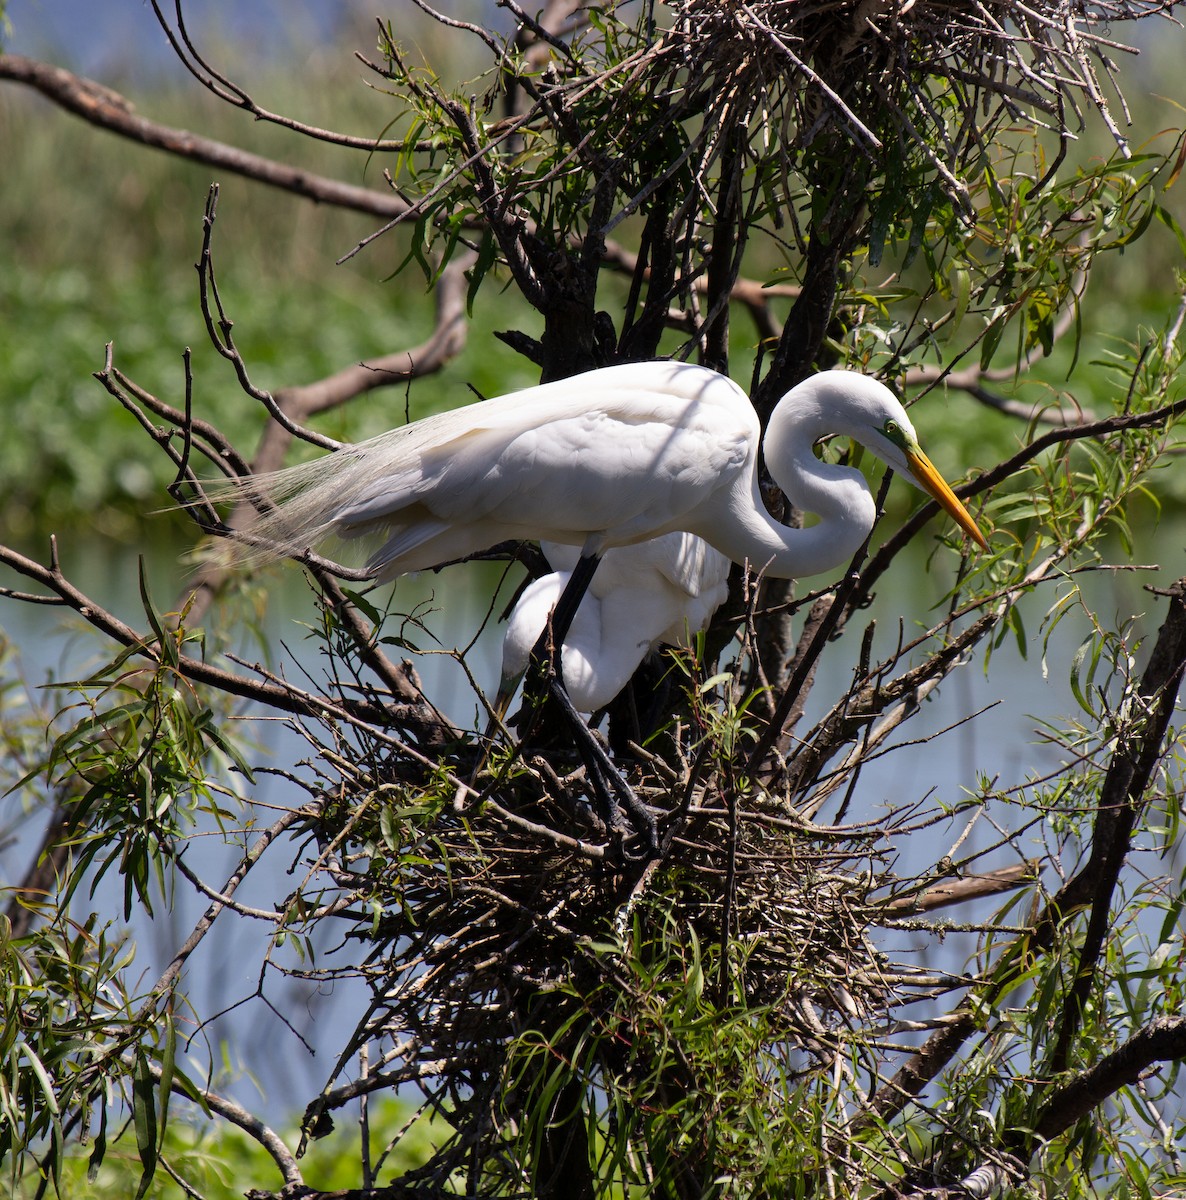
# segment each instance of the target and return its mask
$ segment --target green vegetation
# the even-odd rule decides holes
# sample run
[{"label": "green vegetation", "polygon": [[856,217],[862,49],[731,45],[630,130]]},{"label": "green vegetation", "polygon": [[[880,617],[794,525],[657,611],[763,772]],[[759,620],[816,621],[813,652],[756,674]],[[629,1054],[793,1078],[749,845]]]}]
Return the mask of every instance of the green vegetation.
[{"label": "green vegetation", "polygon": [[[181,348],[193,348],[198,411],[247,448],[263,422],[262,411],[242,396],[205,336],[197,301],[196,261],[204,202],[213,169],[129,145],[9,87],[0,89],[0,141],[5,145],[5,196],[0,208],[0,241],[11,250],[0,280],[0,367],[9,436],[0,441],[0,503],[10,535],[21,538],[67,526],[85,513],[106,536],[137,541],[158,531],[169,473],[160,459],[128,440],[132,422],[92,378],[112,340],[118,365],[147,388],[179,405],[183,390]],[[310,382],[355,361],[417,343],[431,325],[431,307],[414,273],[392,274],[406,253],[407,235],[380,240],[339,267],[332,264],[375,228],[372,220],[223,175],[220,283],[240,347],[259,384],[270,389]],[[1094,267],[1082,324],[1030,372],[1035,382],[1021,394],[1035,404],[1064,388],[1074,362],[1110,361],[1127,353],[1139,325],[1152,336],[1174,304],[1178,290],[1174,233],[1156,222],[1119,254],[1102,258]],[[383,165],[255,123],[186,82],[154,85],[116,78],[149,117],[359,183],[376,181]],[[256,83],[272,108],[361,134],[382,135],[390,109],[364,82],[351,53],[374,42],[370,29],[351,29],[340,45],[322,47],[295,75],[277,63]],[[441,377],[417,385],[415,416],[463,400],[469,383],[488,396],[532,382],[532,367],[492,337],[493,330],[531,325],[530,311],[514,290],[494,289],[477,303],[469,346]],[[922,418],[939,461],[988,464],[1018,446],[1026,431],[1019,420],[961,403],[958,419]],[[317,425],[330,436],[357,440],[403,420],[404,397],[390,393],[332,412]],[[1135,128],[1150,128],[1157,95],[1173,92],[1174,56],[1157,52],[1140,66],[1147,78],[1133,99]],[[1071,391],[1079,404],[1103,412],[1115,394],[1109,372],[1078,371]],[[1103,128],[1091,124],[1071,152],[1085,166],[1114,151]],[[752,325],[739,318],[730,334],[741,380],[756,340]],[[759,243],[750,271],[778,281],[783,257],[772,245]],[[1158,480],[1158,495],[1173,508],[1186,504],[1186,481],[1176,473]],[[459,47],[438,37],[419,38],[428,53],[457,54]],[[1139,178],[1149,165],[1116,163],[1116,177]],[[1173,129],[1140,148],[1154,153],[1172,146]],[[953,304],[952,283],[940,306]],[[1114,205],[1102,211],[1115,223]]]},{"label": "green vegetation", "polygon": [[[76,524],[83,515],[101,535],[136,541],[157,532],[171,474],[163,460],[134,439],[134,423],[91,376],[103,366],[105,344],[114,342],[116,365],[177,408],[184,402],[183,347],[193,349],[196,414],[221,426],[241,447],[250,448],[266,420],[262,409],[244,397],[206,337],[198,302],[197,260],[207,189],[215,178],[221,185],[220,287],[242,351],[259,385],[271,390],[313,381],[362,359],[416,345],[432,327],[429,285],[414,275],[391,276],[406,251],[389,237],[338,267],[332,264],[375,228],[375,219],[319,205],[105,135],[11,86],[0,87],[0,140],[5,148],[5,195],[0,207],[0,240],[8,249],[0,281],[0,366],[7,436],[0,440],[0,506],[8,535],[22,540]],[[261,125],[206,96],[193,83],[135,89],[136,81],[119,79],[147,117],[362,184],[376,180],[382,164]],[[277,64],[259,88],[283,112],[307,108],[310,95],[326,101],[318,121],[372,136],[382,133],[387,103],[365,87],[349,58],[353,46],[373,44],[373,34],[355,31],[359,40],[321,50],[296,77]],[[468,348],[443,377],[417,386],[414,417],[465,399],[469,383],[487,395],[532,382],[531,366],[492,338],[492,330],[520,324],[525,307],[504,295],[478,307]],[[372,435],[404,420],[404,396],[392,392],[326,415],[318,425],[329,436],[355,439]]]},{"label": "green vegetation", "polygon": [[[187,1185],[163,1169],[156,1174],[148,1195],[155,1200],[192,1200],[194,1188],[206,1200],[240,1200],[250,1189],[267,1189],[274,1183],[276,1167],[259,1142],[236,1128],[216,1126],[199,1107],[176,1104],[161,1142],[160,1157]],[[100,1162],[92,1170],[86,1153],[71,1156],[63,1163],[57,1193],[72,1200],[111,1200],[135,1197],[143,1169],[132,1122],[126,1122],[113,1132]],[[418,1167],[429,1158],[437,1138],[429,1122],[419,1121],[404,1129],[411,1113],[396,1101],[385,1100],[372,1106],[370,1123],[374,1160],[383,1170],[401,1173]],[[312,1144],[303,1165],[306,1178],[323,1191],[345,1190],[357,1183],[357,1129],[346,1127]],[[15,1200],[31,1200],[39,1194],[40,1176],[31,1174],[3,1194]],[[398,1148],[388,1157],[382,1151],[399,1133]],[[294,1140],[296,1131],[281,1130],[282,1135]]]},{"label": "green vegetation", "polygon": [[[180,346],[192,345],[198,416],[166,445],[199,502],[203,476],[250,448],[262,415],[235,383],[228,357],[269,388],[298,383],[422,338],[433,328],[426,281],[461,283],[474,317],[465,354],[414,389],[416,412],[534,380],[681,349],[749,383],[759,414],[814,368],[838,363],[904,383],[936,458],[975,465],[963,494],[993,537],[973,552],[904,496],[845,573],[789,583],[736,573],[733,601],[677,672],[614,710],[611,753],[661,833],[652,848],[616,817],[572,723],[529,698],[518,730],[456,728],[403,659],[420,620],[402,583],[388,594],[313,558],[303,564],[321,605],[300,664],[223,653],[227,609],[205,607],[233,583],[218,560],[167,610],[143,593],[138,627],[124,626],[57,569],[0,545],[24,597],[55,599],[102,630],[103,663],[52,692],[52,719],[6,684],[0,780],[50,823],[43,858],[8,903],[0,946],[0,1161],[15,1190],[155,1189],[178,1176],[198,1195],[418,1194],[540,1198],[852,1196],[860,1200],[1168,1195],[1183,1185],[1184,881],[1175,863],[1185,763],[1177,698],[1186,668],[1186,579],[1151,569],[1147,619],[1093,600],[1082,576],[1124,570],[1166,485],[1186,406],[1181,375],[1186,242],[1172,208],[1184,156],[1181,131],[1154,133],[1127,158],[1104,131],[1095,9],[1069,37],[1057,5],[1013,4],[1008,37],[970,13],[922,3],[849,17],[834,3],[672,3],[654,30],[645,5],[593,11],[548,34],[525,18],[518,43],[447,23],[419,42],[394,20],[380,29],[371,94],[315,59],[293,80],[250,79],[269,106],[318,123],[405,140],[387,160],[408,219],[342,269],[326,265],[376,225],[232,182],[207,200],[207,176],[43,113],[50,136],[15,136],[18,265],[4,285],[18,331],[0,369],[33,396],[0,465],[20,532],[60,519],[132,534],[173,468],[87,373],[114,336],[118,369],[105,383],[144,424],[162,416],[144,390],[181,406]],[[273,1140],[225,1101],[186,966],[215,921],[260,935],[243,1009],[279,1021],[268,987],[360,985],[367,995],[292,1127]],[[1044,724],[1041,766],[1002,780],[1013,746],[968,752],[962,788],[934,788],[926,769],[933,736],[915,721],[964,663],[995,672],[999,647],[1016,643],[1035,687],[1052,671],[1069,678],[1071,711]],[[192,892],[203,911],[158,972],[144,972],[114,915],[87,911],[89,883],[117,879],[124,920]],[[257,149],[377,185],[381,165],[259,126]],[[153,115],[237,142],[252,138],[243,115],[160,94]],[[198,321],[192,274],[205,205],[207,243],[236,340]],[[405,402],[400,387],[317,422],[327,433],[360,436],[391,424]],[[282,766],[244,733],[262,718],[297,732],[302,762]],[[970,398],[984,382],[1014,406],[1057,401],[1061,424],[1000,415]],[[900,624],[868,617],[873,592],[908,571]],[[1064,158],[1049,129],[1078,106],[1087,124]],[[202,838],[233,851],[222,877],[195,866]],[[481,66],[434,69],[446,44],[481,55]],[[922,768],[915,788],[882,771],[887,755]],[[271,1155],[202,1127],[204,1108]],[[1047,653],[1072,627],[1083,639],[1068,663]],[[951,933],[970,938],[966,963],[944,957]],[[926,389],[944,371],[971,368],[959,387]],[[278,803],[258,788],[266,771],[289,785]],[[952,729],[976,716],[944,692]],[[55,423],[52,446],[30,445],[44,417]],[[366,1095],[372,1124],[359,1139],[353,1122]],[[328,1167],[305,1153],[328,1137]],[[440,651],[472,668],[461,641]]]}]

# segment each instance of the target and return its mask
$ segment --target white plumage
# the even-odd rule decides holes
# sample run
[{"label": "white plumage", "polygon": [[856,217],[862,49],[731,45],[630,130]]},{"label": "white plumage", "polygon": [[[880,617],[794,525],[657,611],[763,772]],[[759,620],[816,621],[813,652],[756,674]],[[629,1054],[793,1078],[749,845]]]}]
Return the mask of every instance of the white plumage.
[{"label": "white plumage", "polygon": [[[605,706],[624,688],[645,656],[660,645],[688,645],[727,597],[730,560],[695,535],[674,533],[636,544],[607,550],[601,561],[564,640],[561,660],[564,687],[577,710],[589,714]],[[516,603],[504,634],[499,707],[504,708],[579,557],[578,548],[557,543],[543,543],[543,551],[556,571],[530,583]]]},{"label": "white plumage", "polygon": [[772,412],[764,452],[769,473],[796,507],[820,515],[819,523],[805,530],[785,526],[768,516],[758,491],[759,422],[747,395],[728,378],[705,368],[665,360],[604,368],[430,417],[254,482],[280,504],[251,527],[254,559],[299,553],[332,535],[348,538],[375,535],[383,539],[367,565],[379,579],[452,561],[510,539],[542,539],[578,547],[585,556],[679,530],[698,535],[733,560],[784,578],[823,572],[847,561],[869,532],[876,512],[868,486],[859,470],[821,463],[811,448],[825,434],[847,434],[935,498],[979,545],[986,545],[975,523],[921,451],[908,416],[885,385],[852,371],[823,371],[790,390]]}]

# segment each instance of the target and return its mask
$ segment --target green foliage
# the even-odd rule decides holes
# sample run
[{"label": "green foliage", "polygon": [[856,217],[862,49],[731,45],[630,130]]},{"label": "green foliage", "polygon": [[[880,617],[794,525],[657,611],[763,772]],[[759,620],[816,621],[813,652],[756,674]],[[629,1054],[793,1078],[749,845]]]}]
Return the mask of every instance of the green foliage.
[{"label": "green foliage", "polygon": [[251,771],[223,732],[215,715],[196,695],[190,683],[177,671],[177,657],[188,641],[183,626],[167,633],[158,625],[162,646],[172,649],[155,670],[129,669],[139,650],[132,648],[91,677],[65,687],[82,695],[83,716],[58,714],[69,729],[56,739],[42,770],[52,786],[61,778],[63,788],[78,780],[84,785],[71,804],[71,826],[79,831],[70,840],[76,848],[77,870],[63,887],[66,900],[84,878],[93,886],[116,864],[124,886],[124,920],[136,906],[153,915],[153,879],[167,899],[162,850],[190,830],[199,812],[221,824],[233,820],[237,806],[235,794],[219,782],[231,768],[251,781]]},{"label": "green foliage", "polygon": [[[187,1200],[196,1192],[206,1200],[240,1200],[250,1189],[269,1190],[276,1185],[276,1167],[258,1141],[239,1129],[214,1126],[196,1106],[179,1104],[158,1145],[159,1166],[149,1193],[155,1200]],[[59,1194],[72,1200],[100,1200],[134,1196],[144,1175],[133,1126],[127,1121],[117,1128],[100,1161],[92,1162],[84,1147],[74,1149],[62,1160],[57,1187]],[[377,1149],[402,1132],[399,1151],[386,1165],[397,1176],[420,1165],[430,1154],[438,1137],[429,1121],[419,1121],[405,1132],[409,1109],[397,1100],[383,1099],[370,1107],[368,1130]],[[353,1160],[357,1157],[358,1131],[345,1128],[312,1145],[305,1163],[307,1177],[325,1191],[346,1190],[358,1182]],[[14,1200],[32,1200],[44,1181],[36,1171],[31,1171],[5,1191]]]},{"label": "green foliage", "polygon": [[147,1182],[155,1168],[158,1139],[163,1136],[170,1087],[196,1096],[196,1087],[175,1063],[176,1040],[172,1015],[156,1012],[152,1004],[137,1013],[136,999],[125,991],[124,976],[134,957],[134,946],[93,914],[81,925],[60,914],[30,934],[15,938],[6,919],[0,948],[4,1015],[2,1042],[7,1068],[0,1083],[0,1148],[10,1173],[22,1171],[24,1157],[33,1150],[47,1165],[58,1187],[68,1140],[82,1132],[92,1140],[87,1169],[98,1170],[106,1152],[109,1128],[121,1100],[133,1114],[142,1176]]},{"label": "green foliage", "polygon": [[[507,1060],[505,1094],[514,1100],[516,1120],[526,1125],[519,1145],[532,1147],[537,1162],[547,1126],[557,1119],[557,1102],[572,1102],[571,1081],[576,1078],[585,1112],[599,1114],[589,1127],[597,1194],[673,1194],[693,1183],[701,1195],[799,1194],[790,1180],[805,1186],[827,1152],[828,1098],[818,1076],[798,1070],[789,1048],[773,1035],[768,1012],[743,996],[744,960],[730,964],[734,985],[723,1003],[713,983],[722,968],[716,952],[670,914],[650,913],[645,921],[636,919],[629,944],[591,945],[590,954],[605,960],[607,982],[590,990],[574,982],[562,988],[568,1016],[548,1038],[533,1030],[516,1041]],[[768,1105],[772,1091],[783,1099],[775,1112]]]},{"label": "green foliage", "polygon": [[[193,264],[201,245],[201,217],[212,170],[99,134],[72,116],[44,112],[9,84],[0,90],[0,134],[8,163],[5,205],[0,206],[0,239],[13,250],[0,274],[0,374],[9,397],[0,449],[0,498],[7,536],[23,540],[86,520],[88,527],[111,539],[130,541],[160,534],[171,471],[162,456],[127,452],[133,423],[91,376],[103,366],[105,344],[114,343],[115,364],[174,407],[183,408],[182,347],[191,347],[199,389],[195,414],[218,425],[249,454],[264,424],[264,411],[243,396],[204,334]],[[369,219],[232,178],[223,180],[220,285],[240,346],[261,386],[272,390],[312,382],[357,361],[417,344],[432,329],[431,305],[425,288],[388,281],[403,252],[383,244],[335,268],[332,263],[369,231]],[[344,177],[360,184],[378,168],[341,163],[341,152],[250,124],[222,105],[158,86],[137,97],[146,116]],[[415,398],[417,416],[456,404],[469,382],[489,395],[531,381],[508,353],[492,357],[485,346],[507,319],[507,297],[479,306],[470,345],[444,384],[420,387]],[[314,93],[331,105],[317,120],[378,131],[384,120],[371,95],[336,55],[313,60],[300,80],[280,68],[260,83],[277,104],[295,106]],[[403,396],[327,415],[321,426],[331,436],[359,439],[382,431],[405,417]],[[86,186],[63,186],[60,164],[67,163]]]},{"label": "green foliage", "polygon": [[[386,90],[357,119],[403,144],[384,161],[411,215],[327,290],[321,268],[362,237],[352,218],[295,218],[296,202],[222,194],[221,299],[252,377],[273,390],[418,341],[431,330],[424,287],[469,251],[470,349],[436,390],[416,391],[417,415],[439,405],[454,378],[492,394],[551,371],[680,349],[796,375],[833,360],[923,384],[952,369],[1071,414],[1076,400],[1095,409],[1091,428],[961,411],[937,444],[997,475],[975,502],[994,529],[990,550],[974,556],[939,538],[926,565],[942,595],[930,628],[883,650],[862,609],[918,521],[877,539],[858,579],[820,593],[797,647],[783,618],[802,598],[752,582],[732,620],[734,666],[685,674],[656,733],[625,769],[668,835],[657,861],[631,860],[589,775],[542,713],[535,741],[492,750],[442,718],[410,667],[389,661],[430,642],[423,611],[340,586],[311,564],[325,607],[308,633],[322,673],[300,682],[220,655],[214,638],[155,608],[142,582],[142,632],[97,617],[122,645],[104,666],[59,689],[52,723],[6,683],[0,779],[65,816],[51,881],[16,895],[0,937],[0,1152],[14,1193],[165,1195],[279,1187],[278,1175],[345,1190],[387,1175],[410,1187],[481,1194],[596,1195],[863,1195],[951,1186],[990,1163],[1016,1195],[1152,1194],[1176,1179],[1181,1142],[1159,1110],[1178,1098],[1179,1063],[1101,1096],[1116,1118],[1079,1117],[1038,1136],[1053,1096],[1184,1000],[1183,879],[1164,874],[1179,833],[1183,759],[1177,729],[1153,736],[1137,620],[1089,602],[1079,574],[1111,566],[1142,543],[1133,506],[1157,503],[1183,405],[1176,321],[1142,284],[1093,294],[1162,257],[1182,271],[1186,240],[1167,202],[1182,160],[1176,132],[1122,153],[1067,155],[1011,103],[984,103],[926,53],[929,26],[895,58],[884,50],[928,5],[830,59],[835,39],[800,25],[791,41],[758,37],[751,6],[698,6],[674,43],[600,8],[560,46],[467,30],[490,54],[476,81],[458,85],[408,51],[395,20],[379,29]],[[165,482],[126,449],[129,424],[84,377],[114,335],[119,366],[180,408],[179,346],[205,340],[180,263],[193,259],[205,174],[167,164],[125,170],[69,126],[13,143],[17,195],[4,219],[22,256],[0,282],[0,373],[24,397],[0,451],[0,496],[18,531],[94,510],[144,508]],[[369,999],[299,1123],[270,1146],[211,1131],[215,1113],[241,1130],[253,1122],[215,1094],[212,1063],[190,1063],[181,1023],[206,1031],[179,969],[212,924],[228,915],[265,931],[254,1000],[273,982],[365,983]],[[1054,765],[1009,789],[986,770],[972,798],[860,795],[861,774],[953,669],[984,646],[984,665],[1013,645],[1032,670],[1063,670],[1077,712],[1042,728]],[[131,938],[85,907],[104,876],[120,879],[123,917],[166,910],[184,886],[210,906],[160,980],[143,983]],[[302,801],[268,811],[237,715],[246,695],[301,734],[309,761],[286,775]],[[1012,899],[957,931],[974,937],[962,972],[927,961],[951,929],[924,902],[995,867],[1008,853]],[[196,413],[243,446],[260,422],[211,348],[194,355]],[[748,296],[758,335],[722,326],[739,274],[785,286],[772,304]],[[237,851],[230,881],[204,882],[185,855],[200,836]],[[359,436],[403,419],[403,396],[323,427]],[[894,849],[927,844],[972,809],[971,824],[901,878]],[[264,855],[286,873],[261,907],[235,891]],[[842,87],[845,107],[788,66],[792,43]],[[374,1146],[330,1124],[369,1095]],[[1135,745],[1152,767],[1134,795],[1110,782]],[[851,680],[807,713],[824,654]],[[7,561],[93,619],[97,606],[10,556]],[[62,160],[88,173],[93,193],[43,184]],[[534,367],[488,353],[493,329],[506,327]],[[1084,630],[1066,665],[1050,661],[1068,620]],[[422,1093],[410,1116],[381,1096],[405,1085]],[[282,102],[336,89],[313,71]],[[987,847],[963,842],[983,814],[995,831]],[[195,227],[182,233],[167,214],[192,201]],[[36,436],[47,411],[61,424],[57,441]],[[298,152],[309,169],[332,169],[316,147]],[[919,424],[938,419],[933,392],[918,407]],[[903,952],[885,925],[919,938]],[[766,733],[777,755],[754,762]],[[274,129],[256,147],[281,154]]]}]

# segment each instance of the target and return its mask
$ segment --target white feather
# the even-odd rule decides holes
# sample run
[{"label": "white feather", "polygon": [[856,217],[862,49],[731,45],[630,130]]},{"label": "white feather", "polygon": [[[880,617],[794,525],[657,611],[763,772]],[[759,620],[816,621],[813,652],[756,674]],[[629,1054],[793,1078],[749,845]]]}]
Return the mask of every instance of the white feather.
[{"label": "white feather", "polygon": [[[727,597],[730,560],[692,534],[674,533],[644,542],[608,550],[600,562],[563,644],[561,660],[564,686],[578,711],[589,713],[604,707],[624,688],[646,655],[661,645],[688,645]],[[545,542],[542,548],[556,571],[535,581],[524,590],[508,620],[503,642],[501,695],[505,695],[524,672],[533,649],[580,553],[575,547]]]},{"label": "white feather", "polygon": [[787,578],[828,570],[850,558],[871,528],[875,508],[865,480],[856,470],[820,463],[811,447],[826,433],[846,433],[939,500],[968,534],[984,544],[974,522],[922,455],[906,412],[883,384],[854,372],[824,371],[792,389],[773,410],[766,441],[767,469],[794,505],[822,518],[810,529],[794,529],[772,520],[761,502],[757,480],[760,426],[746,394],[725,376],[704,368],[671,362],[649,362],[605,368],[430,417],[318,459],[250,482],[279,505],[251,526],[252,558],[297,554],[333,535],[348,538],[377,535],[384,540],[367,565],[383,579],[476,553],[506,539],[538,539],[567,544],[593,554],[679,530],[697,534],[730,558]]}]

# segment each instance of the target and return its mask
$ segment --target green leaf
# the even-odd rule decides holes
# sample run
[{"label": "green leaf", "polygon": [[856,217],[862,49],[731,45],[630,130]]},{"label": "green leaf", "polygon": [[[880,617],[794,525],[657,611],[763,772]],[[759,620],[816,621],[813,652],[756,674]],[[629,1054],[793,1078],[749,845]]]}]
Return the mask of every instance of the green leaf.
[{"label": "green leaf", "polygon": [[58,1116],[60,1111],[54,1087],[42,1061],[29,1045],[23,1039],[18,1043],[16,1048],[28,1063],[37,1081],[42,1093],[46,1107],[54,1116]]},{"label": "green leaf", "polygon": [[[1069,681],[1071,689],[1076,701],[1085,712],[1092,716],[1096,716],[1096,710],[1090,699],[1090,691],[1099,663],[1103,645],[1094,637],[1089,637],[1080,646],[1073,657],[1070,670]],[[1083,675],[1084,663],[1088,661],[1090,655],[1090,659],[1085,681]]]},{"label": "green leaf", "polygon": [[981,345],[980,365],[981,369],[987,369],[991,364],[992,359],[1000,343],[1007,321],[1007,314],[1000,314],[988,327]]},{"label": "green leaf", "polygon": [[[1153,218],[1158,212],[1159,206],[1154,203],[1148,206],[1137,223],[1128,230],[1117,242],[1117,246],[1124,247],[1130,245],[1141,237],[1146,231]],[[1170,225],[1171,230],[1174,225]]]},{"label": "green leaf", "polygon": [[172,640],[167,634],[163,627],[151,598],[146,573],[146,567],[144,555],[138,557],[138,570],[139,590],[144,612],[164,652],[167,643]]},{"label": "green leaf", "polygon": [[[236,769],[251,783],[255,783],[255,776],[252,769],[243,757],[235,745],[224,737],[211,720],[204,730],[206,736],[233,764]],[[212,718],[213,714],[207,710],[207,714]]]},{"label": "green leaf", "polygon": [[100,1104],[99,1109],[99,1126],[94,1138],[92,1149],[88,1158],[87,1175],[91,1182],[96,1178],[106,1152],[107,1142],[107,1106]]},{"label": "green leaf", "polygon": [[159,1107],[159,1132],[157,1142],[158,1154],[163,1147],[167,1123],[170,1099],[175,1071],[177,1038],[175,1022],[171,1013],[166,1013],[164,1018],[165,1024],[165,1035],[159,1087],[160,1102]]},{"label": "green leaf", "polygon": [[952,289],[955,300],[955,306],[952,317],[948,323],[947,335],[950,340],[955,338],[966,314],[969,305],[971,293],[971,275],[966,268],[959,266],[952,273]]},{"label": "green leaf", "polygon": [[487,230],[481,241],[477,259],[468,274],[467,299],[467,311],[469,316],[473,318],[473,307],[480,287],[485,277],[496,261],[497,249],[493,235]]},{"label": "green leaf", "polygon": [[1153,211],[1159,221],[1172,231],[1177,240],[1180,253],[1186,256],[1186,233],[1172,213],[1159,204],[1153,206]]},{"label": "green leaf", "polygon": [[146,1055],[142,1051],[137,1053],[132,1082],[132,1098],[133,1120],[138,1151],[143,1170],[135,1200],[141,1200],[146,1194],[154,1176],[158,1157],[158,1136],[155,1100],[155,1081]]}]

